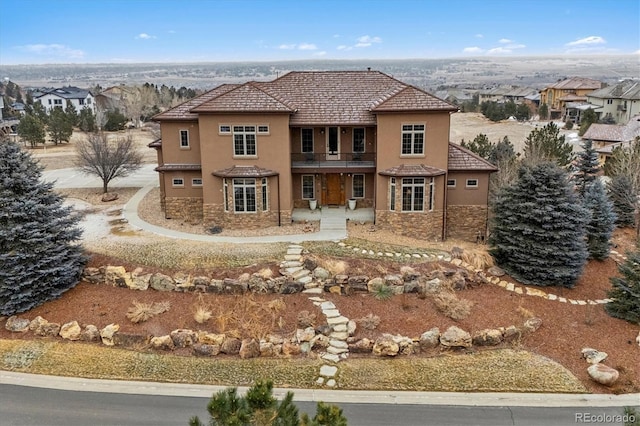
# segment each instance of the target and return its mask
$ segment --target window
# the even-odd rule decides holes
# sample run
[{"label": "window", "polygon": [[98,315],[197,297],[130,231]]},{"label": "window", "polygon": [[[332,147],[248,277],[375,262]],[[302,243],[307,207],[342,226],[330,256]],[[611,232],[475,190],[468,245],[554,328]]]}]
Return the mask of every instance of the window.
[{"label": "window", "polygon": [[396,189],[396,178],[391,176],[390,181],[390,210],[395,211],[395,207]]},{"label": "window", "polygon": [[189,148],[189,134],[188,130],[180,130],[179,134],[180,140],[180,148]]},{"label": "window", "polygon": [[177,187],[183,187],[184,185],[184,179],[182,178],[173,178],[172,181],[172,186]]},{"label": "window", "polygon": [[60,99],[55,99],[53,100],[54,104],[55,105],[62,105],[62,100]]},{"label": "window", "polygon": [[365,128],[353,128],[353,153],[361,153],[365,152]]},{"label": "window", "polygon": [[267,182],[267,178],[262,178],[262,210],[267,212],[268,208],[268,203]]},{"label": "window", "polygon": [[92,99],[90,98],[87,99],[87,104],[90,105],[92,104]]},{"label": "window", "polygon": [[79,99],[79,105],[83,105],[85,104],[85,100],[83,99]]},{"label": "window", "polygon": [[613,99],[607,99],[607,104],[609,105],[613,104]]},{"label": "window", "polygon": [[258,128],[258,133],[261,134],[268,134],[269,132],[269,126],[267,125],[259,125]]},{"label": "window", "polygon": [[203,185],[202,178],[193,178],[192,181],[192,186],[195,187],[201,187]]},{"label": "window", "polygon": [[315,199],[315,179],[314,175],[302,175],[302,199]]},{"label": "window", "polygon": [[402,154],[407,155],[420,155],[424,153],[424,140],[425,124],[414,125],[402,125]]},{"label": "window", "polygon": [[51,105],[52,103],[52,99],[48,99],[48,104]]},{"label": "window", "polygon": [[234,156],[256,156],[256,126],[233,126],[234,140]]},{"label": "window", "polygon": [[424,211],[424,190],[425,178],[402,178],[402,211]]},{"label": "window", "polygon": [[362,174],[354,174],[352,178],[352,197],[355,198],[364,198],[365,194],[364,185],[364,175]]},{"label": "window", "polygon": [[456,179],[448,179],[447,182],[447,186],[450,188],[455,188],[456,186]]},{"label": "window", "polygon": [[301,131],[301,153],[312,153],[314,152],[313,129],[303,128]]},{"label": "window", "polygon": [[234,206],[235,212],[256,212],[256,192],[255,179],[244,179],[236,178],[233,179],[234,201]]},{"label": "window", "polygon": [[429,206],[429,211],[433,211],[434,205],[435,190],[434,189],[434,177],[430,178],[429,187],[429,200],[428,198]]},{"label": "window", "polygon": [[469,188],[477,188],[478,186],[478,180],[476,179],[467,179],[466,182],[466,187]]},{"label": "window", "polygon": [[227,212],[229,211],[229,192],[228,183],[227,179],[223,179],[223,195],[224,211]]},{"label": "window", "polygon": [[230,134],[231,132],[231,126],[227,125],[220,125],[219,128],[219,133],[222,134]]}]

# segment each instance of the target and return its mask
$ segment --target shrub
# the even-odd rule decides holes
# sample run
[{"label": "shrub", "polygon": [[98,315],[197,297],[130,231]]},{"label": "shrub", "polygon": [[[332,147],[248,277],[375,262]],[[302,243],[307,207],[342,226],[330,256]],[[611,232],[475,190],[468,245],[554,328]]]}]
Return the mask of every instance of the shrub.
[{"label": "shrub", "polygon": [[495,264],[493,258],[486,250],[465,250],[461,256],[461,260],[477,269],[486,269],[491,267]]},{"label": "shrub", "polygon": [[378,300],[389,300],[393,295],[393,288],[390,286],[386,284],[381,284],[383,285],[376,286],[373,293],[374,297]]},{"label": "shrub", "polygon": [[167,301],[163,302],[150,304],[133,301],[134,306],[129,308],[126,315],[133,323],[137,323],[144,322],[153,317],[169,310],[170,308],[170,302]]},{"label": "shrub", "polygon": [[472,302],[465,299],[459,299],[455,293],[446,291],[444,291],[433,295],[432,299],[434,304],[439,311],[449,318],[457,321],[467,318],[471,312]]},{"label": "shrub", "polygon": [[297,323],[298,327],[303,328],[314,326],[316,319],[316,315],[306,310],[303,310],[298,313],[297,319]]},{"label": "shrub", "polygon": [[194,320],[200,324],[201,324],[207,321],[211,318],[213,314],[212,311],[203,306],[197,306],[194,315]]},{"label": "shrub", "polygon": [[358,321],[363,328],[369,330],[375,330],[378,326],[379,325],[381,320],[379,316],[375,315],[376,314],[369,313],[364,317],[358,320]]}]

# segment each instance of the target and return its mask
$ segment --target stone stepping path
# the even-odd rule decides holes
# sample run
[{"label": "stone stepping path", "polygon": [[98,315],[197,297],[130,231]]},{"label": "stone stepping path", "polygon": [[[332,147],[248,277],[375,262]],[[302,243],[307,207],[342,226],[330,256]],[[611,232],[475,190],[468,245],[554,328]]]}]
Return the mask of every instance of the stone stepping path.
[{"label": "stone stepping path", "polygon": [[335,241],[339,246],[359,254],[376,257],[380,257],[414,259],[423,259],[429,261],[451,261],[451,257],[448,253],[442,252],[441,253],[425,252],[404,253],[398,252],[376,252],[372,250],[349,245],[341,241]]}]

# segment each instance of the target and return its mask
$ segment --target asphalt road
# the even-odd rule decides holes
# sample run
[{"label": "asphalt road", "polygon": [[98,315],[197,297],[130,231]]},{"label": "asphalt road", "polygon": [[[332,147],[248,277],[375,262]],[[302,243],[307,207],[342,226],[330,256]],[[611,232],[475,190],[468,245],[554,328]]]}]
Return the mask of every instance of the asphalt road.
[{"label": "asphalt road", "polygon": [[[207,425],[209,416],[205,409],[209,398],[195,397],[107,393],[50,389],[1,384],[0,389],[0,423],[4,426],[26,426],[147,425],[186,425],[190,416],[197,415]],[[343,409],[350,426],[387,426],[391,425],[406,426],[433,425],[445,426],[468,425],[485,425],[489,426],[510,425],[537,426],[570,425],[581,424],[576,419],[576,413],[588,413],[592,416],[614,416],[623,414],[621,407],[600,407],[596,408],[574,407],[508,407],[500,406],[478,407],[474,406],[381,404],[359,403],[336,403]],[[301,412],[315,413],[316,402],[296,402]],[[606,421],[596,423],[602,425],[622,425],[622,422]]]}]

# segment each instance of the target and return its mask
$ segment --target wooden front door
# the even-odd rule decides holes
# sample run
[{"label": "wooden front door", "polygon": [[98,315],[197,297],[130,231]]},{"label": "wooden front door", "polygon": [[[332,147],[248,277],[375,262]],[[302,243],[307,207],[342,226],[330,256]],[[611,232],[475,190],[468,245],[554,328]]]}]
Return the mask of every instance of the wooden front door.
[{"label": "wooden front door", "polygon": [[341,178],[340,174],[334,173],[336,174],[326,174],[326,194],[325,203],[328,205],[341,205],[344,203],[341,186]]}]

